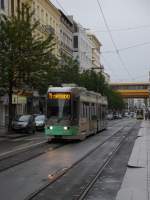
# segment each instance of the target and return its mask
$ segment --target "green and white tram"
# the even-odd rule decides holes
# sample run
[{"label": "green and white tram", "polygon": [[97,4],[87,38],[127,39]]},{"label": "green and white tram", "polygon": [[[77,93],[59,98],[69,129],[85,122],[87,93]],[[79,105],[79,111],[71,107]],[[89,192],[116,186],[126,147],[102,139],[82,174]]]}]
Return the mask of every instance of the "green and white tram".
[{"label": "green and white tram", "polygon": [[101,96],[101,94],[89,91],[84,88],[73,86],[64,86],[60,87],[49,87],[47,97],[47,123],[45,129],[45,133],[49,140],[54,138],[67,139],[77,139],[81,140],[85,139],[88,135],[97,133],[102,130],[106,129],[107,124],[106,117],[107,105],[107,101],[105,97]]}]

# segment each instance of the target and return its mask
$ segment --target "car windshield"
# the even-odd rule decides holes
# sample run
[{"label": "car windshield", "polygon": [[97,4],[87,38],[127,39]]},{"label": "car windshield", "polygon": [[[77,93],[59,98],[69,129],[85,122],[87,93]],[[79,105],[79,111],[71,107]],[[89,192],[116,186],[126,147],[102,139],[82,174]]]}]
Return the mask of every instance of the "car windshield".
[{"label": "car windshield", "polygon": [[44,115],[40,115],[35,117],[35,121],[44,121],[45,120],[45,116]]},{"label": "car windshield", "polygon": [[28,122],[30,117],[30,115],[24,115],[20,116],[17,120],[17,121],[24,122]]}]

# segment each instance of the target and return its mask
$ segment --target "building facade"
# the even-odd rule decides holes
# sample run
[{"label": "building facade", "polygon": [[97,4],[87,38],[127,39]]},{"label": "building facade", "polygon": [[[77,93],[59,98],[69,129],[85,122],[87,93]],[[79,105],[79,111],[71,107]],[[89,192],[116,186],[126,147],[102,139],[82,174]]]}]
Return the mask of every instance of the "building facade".
[{"label": "building facade", "polygon": [[74,53],[73,53],[74,58],[78,60],[80,65],[80,69],[81,71],[85,70],[92,69],[92,53],[93,45],[91,41],[91,39],[90,41],[86,32],[86,29],[84,28],[79,24],[74,21],[74,28],[73,39],[73,43]]},{"label": "building facade", "polygon": [[[60,17],[61,15],[57,8],[48,0],[0,0],[0,13],[4,13],[8,16],[16,15],[17,11],[17,9],[21,9],[21,7],[25,5],[24,4],[28,3],[31,8],[34,12],[33,21],[37,21],[38,20],[40,24],[38,28],[34,33],[35,38],[36,37],[42,37],[43,39],[47,37],[49,33],[53,33],[54,35],[55,43],[54,52],[53,52],[58,58],[60,54]],[[12,100],[14,112],[16,114],[22,114],[27,112],[28,111],[27,107],[29,107],[26,105],[30,104],[30,96],[29,96],[22,94],[14,93],[12,97],[13,101]],[[4,95],[6,96],[0,96],[0,126],[2,126],[7,125],[8,121],[8,95]],[[33,106],[29,106],[32,107],[38,107],[35,105],[39,104],[39,97],[31,94]],[[31,109],[35,111],[33,108]]]},{"label": "building facade", "polygon": [[48,0],[33,0],[32,3],[32,7],[35,13],[34,14],[34,20],[38,20],[40,23],[40,25],[38,29],[35,34],[35,36],[43,36],[43,38],[47,36],[48,34],[53,33],[54,35],[55,42],[54,53],[58,58],[60,55],[60,18],[61,15],[58,9]]},{"label": "building facade", "polygon": [[33,21],[39,21],[39,25],[40,24],[34,34],[35,37],[42,37],[44,40],[49,34],[53,33],[54,34],[55,44],[56,44],[53,52],[58,58],[60,54],[60,13],[56,7],[48,0],[5,0],[9,2],[9,15],[13,15],[16,14],[17,10],[18,9],[19,9],[25,4],[29,4],[29,5],[34,12]]},{"label": "building facade", "polygon": [[100,42],[94,34],[87,32],[88,37],[91,42],[92,42],[92,47],[93,45],[92,50],[92,61],[93,69],[94,69],[99,72],[100,70],[101,65],[100,62],[100,52],[101,44]]},{"label": "building facade", "polygon": [[65,55],[69,57],[73,57],[73,23],[71,19],[67,16],[60,10],[59,11],[61,15],[60,22],[61,20],[60,27],[60,53],[61,55]]},{"label": "building facade", "polygon": [[[1,94],[0,97],[0,127],[5,126],[6,122],[8,118],[8,97],[7,95],[3,95],[3,93],[1,93],[1,89],[0,87],[0,94]],[[10,1],[8,0],[0,0],[0,14],[2,14],[9,15]]]},{"label": "building facade", "polygon": [[9,8],[10,10],[10,4],[9,0],[0,0],[0,13],[2,13],[8,15],[9,15],[9,10],[10,12]]}]

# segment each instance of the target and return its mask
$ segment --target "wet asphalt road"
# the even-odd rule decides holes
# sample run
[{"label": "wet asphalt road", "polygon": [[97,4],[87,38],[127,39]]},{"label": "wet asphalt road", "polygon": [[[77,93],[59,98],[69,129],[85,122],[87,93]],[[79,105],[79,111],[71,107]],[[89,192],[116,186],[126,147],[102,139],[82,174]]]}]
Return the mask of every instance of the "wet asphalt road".
[{"label": "wet asphalt road", "polygon": [[[53,151],[47,152],[41,155],[19,165],[11,168],[0,173],[0,193],[1,199],[6,200],[22,200],[26,198],[31,194],[38,190],[41,187],[47,184],[49,175],[55,174],[62,171],[67,168],[71,166],[83,157],[89,152],[97,146],[104,140],[116,131],[121,129],[123,125],[129,124],[129,120],[125,120],[123,121],[119,121],[115,123],[112,122],[112,126],[108,130],[89,138],[83,142],[71,143],[64,146]],[[134,123],[134,119],[132,123],[130,124]],[[52,198],[55,199],[57,198]]]},{"label": "wet asphalt road", "polygon": [[125,140],[122,145],[122,146],[119,150],[116,155],[106,167],[99,178],[98,178],[96,182],[92,188],[89,192],[85,199],[86,200],[115,200],[116,198],[117,193],[120,188],[127,168],[127,164],[131,153],[133,148],[134,143],[137,137],[138,132],[140,125],[140,123],[137,123],[132,132]]}]

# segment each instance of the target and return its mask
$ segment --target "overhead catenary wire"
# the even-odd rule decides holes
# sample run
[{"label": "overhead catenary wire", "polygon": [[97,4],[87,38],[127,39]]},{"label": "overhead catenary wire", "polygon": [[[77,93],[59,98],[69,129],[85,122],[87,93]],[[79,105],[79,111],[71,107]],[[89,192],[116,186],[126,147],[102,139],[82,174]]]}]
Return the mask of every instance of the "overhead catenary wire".
[{"label": "overhead catenary wire", "polygon": [[68,15],[67,11],[63,8],[62,4],[57,0],[54,0],[60,8],[61,8],[64,13]]},{"label": "overhead catenary wire", "polygon": [[[132,27],[122,28],[110,28],[110,31],[113,32],[121,32],[124,31],[122,32],[127,31],[137,31],[141,30],[150,29],[150,25],[143,25],[139,26]],[[91,28],[92,31],[95,32],[102,32],[106,33],[107,31],[108,30],[104,30],[95,28]]]},{"label": "overhead catenary wire", "polygon": [[104,22],[105,25],[108,33],[109,35],[115,50],[116,54],[118,57],[122,66],[132,80],[134,80],[126,66],[121,56],[119,51],[118,50],[118,49],[114,40],[108,24],[101,5],[100,2],[100,0],[95,0],[97,1],[100,12],[101,16],[102,15]]},{"label": "overhead catenary wire", "polygon": [[[150,45],[150,42],[144,42],[146,43],[141,43],[130,46],[118,49],[119,53],[121,51],[124,51],[130,49],[139,47],[143,46]],[[116,53],[116,51],[110,50],[106,51],[100,52],[104,54],[107,53]]]},{"label": "overhead catenary wire", "polygon": [[[112,69],[108,63],[108,62],[104,56],[104,55],[101,54],[101,56],[103,60],[106,64],[106,65],[110,72],[111,71],[117,79],[120,78],[119,75],[118,75],[114,72],[116,71]],[[119,81],[123,81],[121,78]]]}]

